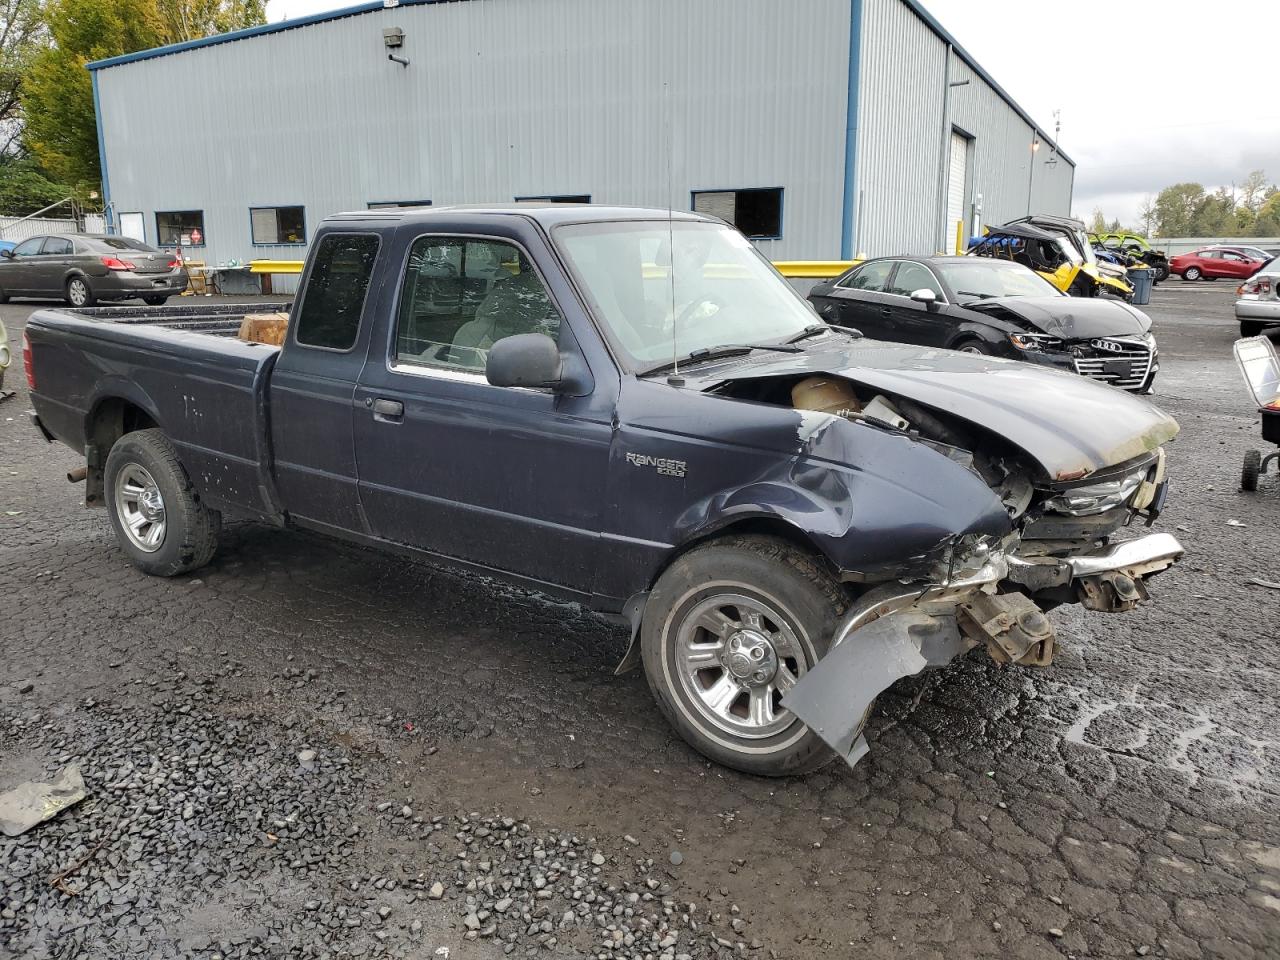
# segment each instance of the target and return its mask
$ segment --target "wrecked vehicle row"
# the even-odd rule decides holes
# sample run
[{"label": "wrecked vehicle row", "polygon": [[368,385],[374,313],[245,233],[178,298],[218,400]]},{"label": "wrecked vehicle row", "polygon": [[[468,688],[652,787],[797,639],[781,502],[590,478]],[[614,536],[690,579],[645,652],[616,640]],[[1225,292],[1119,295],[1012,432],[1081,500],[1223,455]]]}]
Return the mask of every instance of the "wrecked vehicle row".
[{"label": "wrecked vehicle row", "polygon": [[661,709],[683,738],[708,757],[753,774],[782,775],[814,769],[838,755],[853,763],[866,751],[862,731],[876,695],[897,679],[981,646],[1000,662],[1047,665],[1056,643],[1045,612],[1064,602],[1117,613],[1148,599],[1147,581],[1183,553],[1174,537],[1134,529],[1157,520],[1168,488],[1165,448],[1178,425],[1146,401],[1070,374],[1006,359],[876,341],[824,324],[736,231],[698,216],[616,207],[528,206],[337,215],[319,229],[281,348],[239,338],[243,316],[197,307],[38,311],[28,324],[25,358],[39,429],[85,454],[86,502],[106,506],[122,550],[144,571],[174,576],[211,560],[222,515],[246,516],[491,572],[628,621],[634,638],[620,669],[642,665]]}]

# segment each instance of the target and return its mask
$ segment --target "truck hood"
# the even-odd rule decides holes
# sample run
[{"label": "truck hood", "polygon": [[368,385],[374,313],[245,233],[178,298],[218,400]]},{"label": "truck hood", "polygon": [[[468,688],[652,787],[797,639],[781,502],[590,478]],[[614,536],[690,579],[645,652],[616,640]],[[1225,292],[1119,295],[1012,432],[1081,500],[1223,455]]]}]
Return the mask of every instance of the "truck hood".
[{"label": "truck hood", "polygon": [[966,303],[966,309],[1000,319],[1020,321],[1041,332],[1068,340],[1139,335],[1150,329],[1150,319],[1141,311],[1117,300],[1075,297],[1047,297],[1017,298],[1009,297]]},{"label": "truck hood", "polygon": [[1035,460],[1051,481],[1076,480],[1154,450],[1178,434],[1178,423],[1150,402],[1080,376],[1012,360],[932,348],[831,336],[811,343],[803,353],[782,355],[760,352],[736,361],[731,367],[700,371],[705,377],[723,382],[764,378],[830,374],[888,395],[899,395],[1002,436]]}]

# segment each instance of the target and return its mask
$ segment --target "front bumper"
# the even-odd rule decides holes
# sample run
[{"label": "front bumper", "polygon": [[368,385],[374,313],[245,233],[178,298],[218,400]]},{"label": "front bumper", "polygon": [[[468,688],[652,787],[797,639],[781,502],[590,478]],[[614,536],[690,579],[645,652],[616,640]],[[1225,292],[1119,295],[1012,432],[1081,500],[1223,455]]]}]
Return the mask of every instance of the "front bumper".
[{"label": "front bumper", "polygon": [[898,679],[949,663],[956,656],[982,644],[997,662],[1048,666],[1056,646],[1052,628],[1031,596],[1040,591],[1071,586],[1085,608],[1112,612],[1129,609],[1147,598],[1146,580],[1172,566],[1184,553],[1182,546],[1171,534],[1154,534],[1065,559],[995,557],[976,573],[947,583],[887,584],[867,592],[848,611],[836,629],[830,650],[785,696],[781,705],[792,711],[852,766],[869,750],[862,731],[876,697]]},{"label": "front bumper", "polygon": [[1124,341],[1125,349],[1113,351],[1087,346],[1074,350],[1029,350],[1018,354],[1017,359],[1074,373],[1130,392],[1144,393],[1149,391],[1159,370],[1159,352],[1153,340],[1149,348],[1136,342]]}]

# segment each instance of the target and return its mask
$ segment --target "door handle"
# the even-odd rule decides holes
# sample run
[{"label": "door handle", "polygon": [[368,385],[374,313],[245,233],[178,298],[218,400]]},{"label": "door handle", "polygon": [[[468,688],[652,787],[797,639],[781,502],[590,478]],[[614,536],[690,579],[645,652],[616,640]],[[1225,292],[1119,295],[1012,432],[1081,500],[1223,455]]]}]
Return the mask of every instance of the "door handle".
[{"label": "door handle", "polygon": [[892,311],[889,307],[881,307],[880,312],[882,316],[890,316]]},{"label": "door handle", "polygon": [[404,404],[398,401],[379,398],[373,400],[372,405],[374,419],[380,421],[398,423],[402,422],[404,413]]}]

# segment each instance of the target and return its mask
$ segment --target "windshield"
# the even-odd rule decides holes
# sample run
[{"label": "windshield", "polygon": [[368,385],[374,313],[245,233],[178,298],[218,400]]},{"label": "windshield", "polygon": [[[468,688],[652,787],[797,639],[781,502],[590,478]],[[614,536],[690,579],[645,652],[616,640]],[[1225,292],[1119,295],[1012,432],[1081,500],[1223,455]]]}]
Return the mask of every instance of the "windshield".
[{"label": "windshield", "polygon": [[554,234],[607,334],[626,354],[634,368],[641,369],[698,351],[728,345],[779,344],[820,323],[805,302],[737,230],[719,224],[684,221],[632,221],[573,224],[558,227]]},{"label": "windshield", "polygon": [[105,247],[122,250],[132,250],[144,252],[158,252],[155,248],[134,239],[122,236],[96,237],[95,241]]},{"label": "windshield", "polygon": [[1036,273],[1020,264],[990,260],[935,261],[935,268],[946,285],[953,291],[958,302],[963,303],[977,300],[1004,297],[1028,297],[1061,296],[1060,292]]}]

